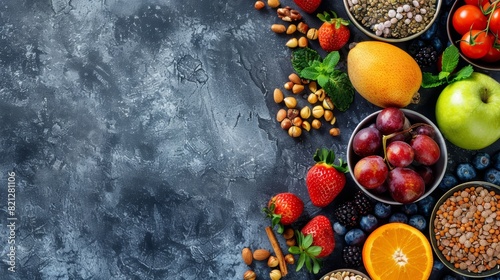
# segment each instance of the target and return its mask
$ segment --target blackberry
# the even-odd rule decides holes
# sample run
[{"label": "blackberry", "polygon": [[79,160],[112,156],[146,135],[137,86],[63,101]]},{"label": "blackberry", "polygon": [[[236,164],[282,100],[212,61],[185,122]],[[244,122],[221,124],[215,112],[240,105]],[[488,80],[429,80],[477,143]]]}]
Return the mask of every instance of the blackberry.
[{"label": "blackberry", "polygon": [[343,226],[351,227],[356,226],[359,220],[359,214],[357,210],[356,209],[355,204],[351,201],[347,201],[340,205],[336,210],[334,214],[335,218],[337,219],[339,223],[345,225]]},{"label": "blackberry", "polygon": [[358,190],[354,196],[354,197],[353,201],[357,211],[358,211],[358,214],[362,216],[373,212],[374,206],[373,201],[369,198],[360,190]]},{"label": "blackberry", "polygon": [[360,267],[362,264],[362,250],[360,246],[357,246],[351,245],[349,246],[345,246],[343,249],[343,259],[347,267],[354,268]]},{"label": "blackberry", "polygon": [[438,57],[438,53],[432,45],[426,45],[421,47],[415,52],[414,58],[420,67],[428,67],[434,65],[437,61]]}]

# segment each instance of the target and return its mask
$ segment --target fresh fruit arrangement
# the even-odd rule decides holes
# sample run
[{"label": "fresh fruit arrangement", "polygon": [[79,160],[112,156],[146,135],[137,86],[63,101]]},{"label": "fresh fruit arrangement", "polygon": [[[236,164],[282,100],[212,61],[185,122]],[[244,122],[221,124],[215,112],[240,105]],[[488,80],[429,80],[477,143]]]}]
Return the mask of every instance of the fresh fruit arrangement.
[{"label": "fresh fruit arrangement", "polygon": [[491,1],[487,0],[483,1],[479,1],[465,0],[454,12],[451,16],[451,20],[452,28],[461,36],[459,44],[459,47],[463,55],[473,60],[480,60],[488,62],[495,62],[500,61],[500,43],[498,36],[500,33],[500,5],[498,0]]},{"label": "fresh fruit arrangement", "polygon": [[421,198],[426,190],[436,181],[437,171],[435,165],[441,157],[442,149],[436,141],[439,132],[435,130],[433,126],[427,123],[411,123],[402,110],[394,107],[388,107],[377,113],[374,121],[353,134],[350,147],[356,156],[350,163],[353,177],[359,185],[369,192],[381,193],[386,192],[398,203],[411,203]]}]

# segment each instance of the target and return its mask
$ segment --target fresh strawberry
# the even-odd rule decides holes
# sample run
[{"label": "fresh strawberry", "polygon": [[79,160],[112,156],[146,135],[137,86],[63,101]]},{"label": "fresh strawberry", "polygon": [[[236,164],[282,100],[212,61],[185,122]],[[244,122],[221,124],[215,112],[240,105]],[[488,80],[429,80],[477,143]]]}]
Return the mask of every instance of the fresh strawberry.
[{"label": "fresh strawberry", "polygon": [[271,220],[273,228],[278,225],[277,233],[283,233],[284,225],[289,225],[294,222],[299,218],[303,211],[304,207],[304,203],[299,197],[292,193],[279,193],[271,198],[269,202],[267,207],[263,210]]},{"label": "fresh strawberry", "polygon": [[318,8],[321,3],[321,0],[294,0],[298,7],[307,13],[311,14],[312,13]]},{"label": "fresh strawberry", "polygon": [[337,51],[343,47],[348,41],[350,37],[350,31],[348,27],[349,23],[348,21],[342,18],[338,18],[335,12],[331,11],[332,15],[330,15],[327,11],[322,14],[318,14],[318,18],[324,22],[320,27],[318,31],[318,37],[319,43],[321,48],[327,52]]},{"label": "fresh strawberry", "polygon": [[324,207],[331,203],[343,189],[346,183],[346,177],[344,173],[348,173],[347,164],[340,159],[340,165],[334,165],[335,155],[333,151],[323,148],[316,151],[314,158],[316,164],[309,169],[306,176],[306,185],[312,204],[318,207]]},{"label": "fresh strawberry", "polygon": [[321,265],[318,259],[328,256],[334,251],[335,245],[335,239],[333,229],[330,221],[326,216],[318,215],[312,219],[304,226],[300,232],[296,230],[297,241],[297,245],[289,248],[290,253],[299,255],[299,259],[297,264],[296,271],[300,270],[305,263],[307,270],[316,274],[320,271]]}]

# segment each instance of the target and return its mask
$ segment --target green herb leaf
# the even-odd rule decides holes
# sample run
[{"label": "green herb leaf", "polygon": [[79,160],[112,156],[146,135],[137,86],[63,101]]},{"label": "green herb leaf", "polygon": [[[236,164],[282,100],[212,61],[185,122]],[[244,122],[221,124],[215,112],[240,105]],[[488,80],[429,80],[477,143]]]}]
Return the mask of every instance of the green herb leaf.
[{"label": "green herb leaf", "polygon": [[306,235],[304,238],[303,242],[302,244],[303,248],[308,248],[312,245],[313,239],[312,235]]},{"label": "green herb leaf", "polygon": [[324,58],[323,63],[323,64],[327,71],[329,70],[333,71],[340,60],[340,55],[338,51],[332,51]]},{"label": "green herb leaf", "polygon": [[322,86],[336,108],[341,111],[346,111],[352,103],[354,98],[355,92],[347,74],[339,70],[335,70],[329,77],[328,81]]},{"label": "green herb leaf", "polygon": [[318,273],[321,267],[320,261],[318,259],[314,258],[313,261],[313,273],[316,274]]},{"label": "green herb leaf", "polygon": [[297,265],[296,270],[297,271],[299,271],[303,266],[306,260],[306,255],[304,254],[300,254]]},{"label": "green herb leaf", "polygon": [[300,73],[300,77],[311,80],[316,80],[319,74],[319,71],[314,67],[310,66],[303,69]]},{"label": "green herb leaf", "polygon": [[291,246],[292,247],[289,247],[288,251],[290,252],[288,253],[295,254],[300,254],[300,248],[297,246]]},{"label": "green herb leaf", "polygon": [[301,73],[303,69],[312,65],[312,62],[317,61],[321,62],[321,57],[318,52],[310,48],[297,48],[299,49],[295,49],[292,53],[292,60],[291,58],[293,68],[296,73]]},{"label": "green herb leaf", "polygon": [[459,60],[459,52],[458,48],[453,45],[451,45],[445,49],[443,53],[442,62],[442,72],[446,72],[451,73],[455,70],[458,64]]},{"label": "green herb leaf", "polygon": [[456,73],[454,75],[452,79],[451,81],[450,79],[450,83],[453,82],[461,80],[469,77],[474,71],[473,67],[471,65],[467,65],[461,69]]},{"label": "green herb leaf", "polygon": [[308,248],[306,249],[308,250],[306,250],[309,255],[313,256],[317,256],[321,253],[322,249],[322,247],[318,246],[312,246]]},{"label": "green herb leaf", "polygon": [[444,79],[440,79],[439,76],[437,76],[427,72],[425,72],[423,73],[422,82],[422,87],[425,88],[431,88],[439,86],[445,83],[447,81]]}]

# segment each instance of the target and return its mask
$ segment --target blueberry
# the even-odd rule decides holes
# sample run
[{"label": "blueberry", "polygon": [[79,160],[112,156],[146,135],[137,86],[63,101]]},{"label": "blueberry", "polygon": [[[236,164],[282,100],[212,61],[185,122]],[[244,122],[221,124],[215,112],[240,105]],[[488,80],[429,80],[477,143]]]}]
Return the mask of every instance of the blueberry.
[{"label": "blueberry", "polygon": [[443,52],[443,44],[439,36],[436,36],[432,38],[431,44],[435,49],[437,53],[441,53],[442,50]]},{"label": "blueberry", "polygon": [[500,152],[499,152],[494,155],[493,156],[491,159],[494,169],[495,167],[498,170],[500,170]]},{"label": "blueberry", "polygon": [[462,181],[469,181],[475,178],[477,174],[475,169],[471,163],[462,163],[458,165],[456,169],[456,174],[459,180]]},{"label": "blueberry", "polygon": [[426,217],[430,216],[431,213],[434,207],[436,200],[432,196],[428,196],[424,198],[418,201],[417,200],[417,205],[421,214]]},{"label": "blueberry", "polygon": [[475,169],[476,168],[478,170],[483,170],[490,166],[491,162],[490,156],[488,153],[480,152],[475,155],[472,162]]},{"label": "blueberry", "polygon": [[374,207],[374,214],[379,218],[386,218],[390,216],[391,212],[391,205],[380,202],[377,202]]},{"label": "blueberry", "polygon": [[433,271],[440,271],[444,268],[444,264],[439,260],[434,260],[433,265]]},{"label": "blueberry", "polygon": [[458,184],[458,180],[457,179],[454,175],[450,173],[446,173],[441,181],[438,186],[441,189],[445,191],[446,191],[455,186]]},{"label": "blueberry", "polygon": [[374,215],[368,214],[369,215],[362,216],[360,220],[360,226],[362,230],[366,232],[370,232],[374,230],[377,226],[378,225],[378,221],[376,217]]},{"label": "blueberry", "polygon": [[393,222],[408,223],[408,216],[403,213],[399,212],[392,214],[389,219],[389,222]]},{"label": "blueberry", "polygon": [[366,237],[366,235],[364,231],[358,228],[355,228],[350,230],[345,234],[344,238],[347,245],[357,245],[361,244],[365,241]]},{"label": "blueberry", "polygon": [[433,23],[427,31],[423,33],[420,37],[423,40],[427,40],[427,41],[432,39],[436,35],[438,27],[438,23],[437,21]]},{"label": "blueberry", "polygon": [[409,219],[408,224],[416,228],[421,231],[424,231],[427,225],[426,219],[421,215],[419,214],[415,214],[417,215],[412,215]]},{"label": "blueberry", "polygon": [[412,203],[408,204],[404,204],[401,208],[401,211],[407,215],[412,215],[417,213],[418,211],[418,207],[416,203]]},{"label": "blueberry", "polygon": [[485,172],[484,176],[484,180],[491,183],[496,185],[500,185],[500,171],[494,168],[490,168]]},{"label": "blueberry", "polygon": [[333,224],[333,228],[336,233],[340,235],[344,235],[345,234],[347,230],[345,226],[338,222],[336,222]]}]

